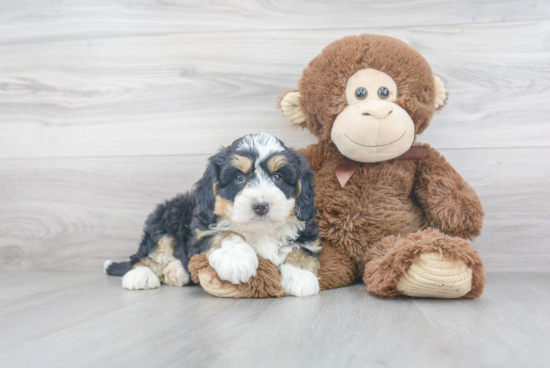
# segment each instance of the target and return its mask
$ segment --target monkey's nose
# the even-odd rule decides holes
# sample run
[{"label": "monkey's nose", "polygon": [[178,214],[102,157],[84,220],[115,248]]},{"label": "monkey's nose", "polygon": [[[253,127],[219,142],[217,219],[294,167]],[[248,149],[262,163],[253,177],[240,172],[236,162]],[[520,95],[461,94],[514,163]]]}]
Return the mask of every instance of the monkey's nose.
[{"label": "monkey's nose", "polygon": [[262,216],[266,214],[269,210],[269,206],[268,203],[264,202],[256,202],[252,207],[254,211],[257,215]]},{"label": "monkey's nose", "polygon": [[393,106],[391,103],[380,101],[370,101],[361,105],[360,110],[361,114],[365,116],[372,116],[377,119],[382,119],[391,114],[393,110]]}]

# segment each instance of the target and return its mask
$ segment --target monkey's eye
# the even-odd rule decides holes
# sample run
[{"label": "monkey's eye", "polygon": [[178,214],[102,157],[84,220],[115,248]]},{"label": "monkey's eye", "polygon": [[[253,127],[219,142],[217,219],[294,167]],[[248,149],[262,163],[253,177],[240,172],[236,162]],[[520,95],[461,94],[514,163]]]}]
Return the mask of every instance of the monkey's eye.
[{"label": "monkey's eye", "polygon": [[368,94],[367,89],[363,87],[360,87],[356,89],[355,94],[356,98],[360,100],[362,100],[366,98]]},{"label": "monkey's eye", "polygon": [[390,93],[388,89],[389,88],[384,87],[380,87],[378,91],[378,96],[382,99],[386,99],[388,98]]},{"label": "monkey's eye", "polygon": [[246,181],[246,177],[243,173],[239,174],[235,177],[234,181],[239,184],[241,184],[245,182]]},{"label": "monkey's eye", "polygon": [[282,181],[282,176],[279,174],[275,174],[271,176],[273,177],[272,178],[273,182],[277,183],[281,183]]}]

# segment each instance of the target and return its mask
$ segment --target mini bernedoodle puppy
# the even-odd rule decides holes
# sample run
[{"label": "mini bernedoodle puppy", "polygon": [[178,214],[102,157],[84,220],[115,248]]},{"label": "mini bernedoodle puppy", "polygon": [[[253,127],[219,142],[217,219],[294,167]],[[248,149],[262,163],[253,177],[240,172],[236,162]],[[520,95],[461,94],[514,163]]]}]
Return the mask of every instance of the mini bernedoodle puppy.
[{"label": "mini bernedoodle puppy", "polygon": [[210,264],[220,278],[234,284],[245,283],[256,274],[259,256],[272,262],[280,268],[282,286],[288,294],[296,296],[307,296],[319,293],[318,271],[319,267],[317,256],[321,249],[318,228],[315,221],[313,175],[306,158],[271,135],[260,133],[245,136],[210,158],[204,175],[189,192],[159,205],[146,221],[143,236],[137,253],[130,258],[130,262],[116,263],[105,261],[105,270],[108,275],[123,276],[122,283],[124,288],[132,290],[158,288],[161,282],[168,285],[182,286],[191,282],[188,270],[189,261],[194,254],[206,253]]}]

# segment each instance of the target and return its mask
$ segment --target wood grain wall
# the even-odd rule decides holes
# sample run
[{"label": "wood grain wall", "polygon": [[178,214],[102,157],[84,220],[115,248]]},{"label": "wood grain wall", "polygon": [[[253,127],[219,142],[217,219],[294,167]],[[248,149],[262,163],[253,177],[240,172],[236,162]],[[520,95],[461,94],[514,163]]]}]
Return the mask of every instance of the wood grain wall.
[{"label": "wood grain wall", "polygon": [[247,133],[265,131],[282,138],[289,146],[300,147],[316,141],[307,131],[294,131],[275,107],[276,95],[295,86],[304,67],[327,43],[349,34],[376,33],[399,37],[422,53],[445,83],[450,95],[448,106],[434,117],[431,126],[419,139],[438,148],[479,193],[487,213],[483,235],[475,241],[489,271],[550,272],[550,1],[521,1],[303,1],[55,0],[3,0],[0,4],[0,269],[100,269],[104,259],[124,259],[135,251],[143,222],[156,203],[188,189],[201,175],[207,158],[221,146]]}]

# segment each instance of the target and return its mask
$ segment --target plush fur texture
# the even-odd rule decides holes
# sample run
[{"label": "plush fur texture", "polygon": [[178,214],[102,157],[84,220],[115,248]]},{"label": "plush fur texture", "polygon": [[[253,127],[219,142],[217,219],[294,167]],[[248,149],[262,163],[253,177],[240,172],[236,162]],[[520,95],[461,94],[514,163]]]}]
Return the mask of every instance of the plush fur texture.
[{"label": "plush fur texture", "polygon": [[364,280],[369,291],[378,295],[391,298],[406,296],[396,288],[400,279],[406,276],[408,267],[419,260],[421,254],[437,253],[444,255],[445,259],[464,264],[472,270],[472,287],[464,298],[475,298],[481,295],[485,281],[482,261],[473,247],[467,242],[480,234],[484,212],[476,193],[448,163],[440,153],[426,144],[427,154],[421,159],[394,159],[378,162],[361,164],[342,189],[334,170],[345,158],[331,139],[331,131],[335,120],[347,106],[345,91],[349,78],[361,69],[374,68],[393,78],[397,87],[396,104],[406,111],[413,120],[416,134],[420,134],[427,128],[436,109],[443,106],[444,87],[421,55],[402,41],[390,37],[374,35],[363,35],[343,38],[330,44],[305,69],[298,85],[300,109],[305,115],[305,121],[299,126],[306,128],[318,138],[319,142],[299,151],[309,158],[312,168],[316,173],[316,196],[317,220],[320,228],[323,250],[319,258],[321,266],[319,274],[321,289],[340,287]]},{"label": "plush fur texture", "polygon": [[279,297],[288,295],[283,288],[280,281],[280,274],[278,268],[273,263],[262,258],[258,257],[259,264],[255,276],[250,279],[248,283],[238,284],[232,284],[231,282],[220,280],[216,272],[210,265],[206,255],[201,254],[193,257],[189,265],[189,269],[195,283],[200,284],[211,294],[220,297],[251,298],[260,298]]},{"label": "plush fur texture", "polygon": [[351,258],[344,250],[336,247],[327,247],[321,253],[319,257],[319,261],[322,266],[319,273],[320,284],[321,290],[329,289],[351,285],[360,280],[357,276],[359,274],[356,263]]},{"label": "plush fur texture", "polygon": [[460,238],[446,235],[437,230],[429,228],[428,229],[410,234],[406,237],[400,236],[388,236],[368,249],[365,255],[364,261],[366,265],[364,273],[364,278],[368,291],[388,298],[401,297],[402,295],[396,286],[400,278],[405,275],[406,271],[418,258],[422,253],[437,253],[448,258],[460,260],[464,262],[466,266],[472,269],[474,282],[470,291],[464,297],[469,298],[476,298],[482,294],[485,281],[485,276],[481,266],[482,262],[476,250],[471,247],[466,241]]},{"label": "plush fur texture", "polygon": [[[208,273],[212,272],[221,279],[219,285],[224,285],[245,283],[258,273],[263,276],[277,275],[277,288],[266,288],[277,295],[285,294],[278,276],[277,266],[284,266],[290,253],[289,265],[295,265],[299,250],[299,265],[317,285],[307,288],[288,288],[291,295],[303,296],[301,292],[318,291],[318,254],[321,250],[318,227],[315,221],[313,174],[305,157],[297,152],[284,146],[282,142],[269,134],[262,133],[244,136],[211,158],[204,174],[191,191],[160,205],[149,217],[145,225],[144,234],[137,253],[130,258],[130,262],[116,263],[108,260],[104,265],[107,275],[123,276],[123,287],[133,290],[159,287],[161,282],[168,285],[183,286],[192,280],[187,270],[197,270],[199,266],[189,267],[189,261],[194,255],[203,254],[209,262],[203,276],[209,280]],[[265,263],[259,264],[258,256],[269,259],[275,266],[275,271]],[[296,284],[303,281],[298,272],[294,272]],[[270,283],[262,281],[253,290],[257,290]],[[199,283],[201,276],[192,275],[192,279]],[[197,264],[204,266],[204,261]]]}]

